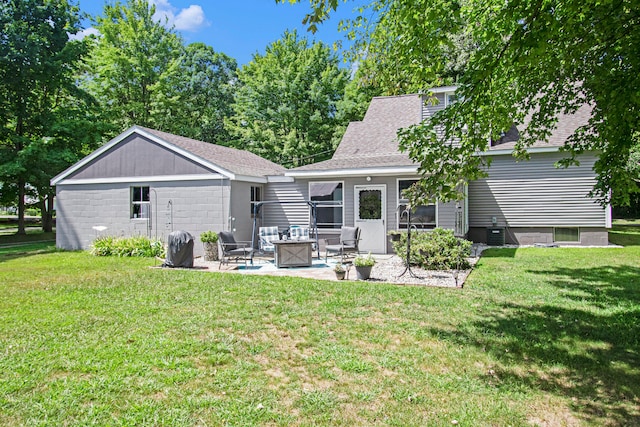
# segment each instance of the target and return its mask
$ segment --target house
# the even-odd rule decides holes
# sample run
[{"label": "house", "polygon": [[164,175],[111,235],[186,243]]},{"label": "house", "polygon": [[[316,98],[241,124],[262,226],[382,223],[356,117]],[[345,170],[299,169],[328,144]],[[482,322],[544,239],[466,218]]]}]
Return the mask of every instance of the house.
[{"label": "house", "polygon": [[[505,243],[525,244],[554,244],[606,245],[608,241],[607,229],[611,227],[611,209],[600,205],[588,195],[595,182],[594,163],[598,157],[593,153],[586,153],[580,157],[580,166],[556,168],[554,164],[564,156],[559,149],[576,128],[589,120],[590,109],[582,108],[574,115],[560,117],[557,128],[547,143],[537,143],[528,149],[530,160],[519,162],[511,155],[519,133],[516,126],[486,152],[478,155],[490,156],[492,161],[486,178],[468,182],[465,200],[443,203],[435,200],[432,205],[419,207],[411,220],[418,229],[447,228],[476,242],[492,241],[496,231]],[[426,119],[455,100],[455,87],[443,87],[432,90],[437,103],[422,95],[410,95],[373,98],[362,122],[351,123],[332,159],[286,171],[284,175],[295,178],[294,183],[275,183],[269,186],[268,198],[285,200],[296,197],[332,202],[319,217],[319,226],[328,228],[340,225],[359,225],[363,230],[362,249],[380,253],[391,252],[391,247],[386,237],[388,231],[407,228],[406,217],[402,215],[406,202],[400,193],[418,178],[416,165],[404,154],[399,152],[396,137],[397,130]],[[325,194],[333,187],[332,195]]]},{"label": "house", "polygon": [[[418,123],[453,101],[455,88],[445,87],[432,91],[438,102],[428,102],[423,94],[373,98],[363,121],[350,123],[332,159],[288,170],[245,151],[219,146],[136,126],[131,128],[53,179],[57,197],[57,246],[69,249],[87,248],[98,233],[97,226],[108,227],[104,233],[119,235],[145,234],[162,238],[172,230],[185,229],[196,237],[204,230],[234,230],[239,240],[251,240],[253,204],[260,201],[287,202],[264,204],[257,225],[277,225],[282,231],[293,224],[312,224],[309,201],[317,202],[316,219],[320,237],[337,237],[342,225],[356,225],[362,228],[361,250],[388,254],[393,250],[386,233],[407,228],[406,201],[401,192],[418,179],[416,164],[405,154],[399,152],[396,134],[399,129]],[[564,169],[553,166],[563,156],[558,147],[589,114],[582,111],[572,117],[562,117],[548,144],[535,144],[529,149],[530,161],[517,162],[511,154],[518,133],[515,128],[483,155],[493,157],[487,178],[468,183],[464,200],[443,203],[438,201],[416,208],[411,223],[418,229],[447,228],[478,242],[485,242],[497,233],[507,243],[530,244],[570,243],[584,245],[607,245],[611,219],[610,208],[601,206],[587,195],[596,181],[593,166],[597,155],[587,153],[581,157],[581,165]]]},{"label": "house", "polygon": [[[283,178],[284,168],[249,152],[198,141],[138,126],[133,126],[91,154],[52,179],[51,184],[56,186],[57,246],[66,249],[87,249],[98,234],[119,235],[146,235],[164,239],[172,230],[187,230],[197,238],[202,231],[236,229],[240,240],[251,241],[251,224],[252,200],[259,200],[268,181]],[[198,255],[203,251],[202,245],[196,245],[195,250]]]}]

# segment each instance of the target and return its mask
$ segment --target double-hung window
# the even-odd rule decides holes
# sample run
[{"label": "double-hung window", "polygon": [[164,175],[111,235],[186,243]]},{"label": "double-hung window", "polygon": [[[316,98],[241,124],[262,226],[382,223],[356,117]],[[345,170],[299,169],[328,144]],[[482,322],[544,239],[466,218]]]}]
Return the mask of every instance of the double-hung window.
[{"label": "double-hung window", "polygon": [[[435,202],[431,204],[415,206],[411,210],[411,224],[419,229],[431,229],[435,228],[437,224],[436,215],[437,211]],[[397,229],[406,229],[408,224],[408,215],[404,213],[409,202],[403,192],[418,180],[413,179],[398,179],[398,205],[397,209],[398,217]]]},{"label": "double-hung window", "polygon": [[131,188],[131,213],[130,217],[134,219],[148,219],[149,217],[150,209],[149,186],[135,186]]},{"label": "double-hung window", "polygon": [[317,227],[321,229],[340,229],[343,224],[343,182],[309,182],[309,197],[311,201],[317,202],[316,209],[316,215]]},{"label": "double-hung window", "polygon": [[262,187],[260,186],[251,186],[250,202],[251,214],[251,218],[255,217],[254,216],[255,208],[256,203],[259,202],[263,201],[262,196]]}]

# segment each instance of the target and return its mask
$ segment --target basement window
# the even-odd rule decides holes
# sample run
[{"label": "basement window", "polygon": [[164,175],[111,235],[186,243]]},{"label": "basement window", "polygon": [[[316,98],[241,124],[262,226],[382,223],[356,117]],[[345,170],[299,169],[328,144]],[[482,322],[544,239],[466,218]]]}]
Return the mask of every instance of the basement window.
[{"label": "basement window", "polygon": [[554,230],[554,242],[580,242],[580,236],[578,228],[571,227],[555,227]]},{"label": "basement window", "polygon": [[131,219],[148,219],[149,217],[150,209],[149,186],[141,186],[139,187],[131,187]]}]

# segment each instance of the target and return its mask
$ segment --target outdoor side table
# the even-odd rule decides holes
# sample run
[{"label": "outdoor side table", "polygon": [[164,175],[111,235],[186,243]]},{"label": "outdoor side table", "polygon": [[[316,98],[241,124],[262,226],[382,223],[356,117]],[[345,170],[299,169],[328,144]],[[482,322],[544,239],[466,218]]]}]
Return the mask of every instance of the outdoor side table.
[{"label": "outdoor side table", "polygon": [[312,264],[312,246],[313,242],[310,240],[280,240],[272,242],[275,248],[275,263],[278,268],[287,267],[310,267]]}]

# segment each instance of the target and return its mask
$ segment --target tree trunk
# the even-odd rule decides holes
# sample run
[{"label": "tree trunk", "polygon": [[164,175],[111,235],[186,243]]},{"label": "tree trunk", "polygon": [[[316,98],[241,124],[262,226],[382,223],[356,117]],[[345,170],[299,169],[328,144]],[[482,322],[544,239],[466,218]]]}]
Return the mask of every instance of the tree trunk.
[{"label": "tree trunk", "polygon": [[17,234],[22,235],[26,235],[25,224],[25,184],[24,180],[19,180],[18,183],[18,229]]},{"label": "tree trunk", "polygon": [[46,196],[46,200],[41,199],[40,204],[42,224],[42,232],[53,232],[53,197],[50,193]]}]

